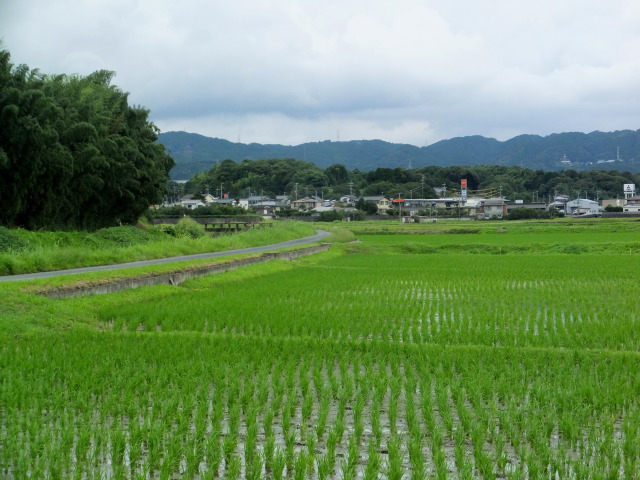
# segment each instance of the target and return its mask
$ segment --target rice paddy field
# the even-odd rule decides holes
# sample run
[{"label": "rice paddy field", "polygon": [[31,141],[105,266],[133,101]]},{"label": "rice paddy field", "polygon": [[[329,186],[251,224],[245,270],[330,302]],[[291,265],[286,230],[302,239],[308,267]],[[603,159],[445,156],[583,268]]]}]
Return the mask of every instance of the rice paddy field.
[{"label": "rice paddy field", "polygon": [[280,261],[189,281],[179,287],[159,286],[83,299],[38,300],[40,308],[70,316],[62,327],[36,329],[3,337],[0,346],[0,478],[139,479],[282,479],[640,479],[640,326],[638,292],[640,222],[506,223],[467,224],[389,229],[375,224],[351,225],[359,240],[295,262]]}]

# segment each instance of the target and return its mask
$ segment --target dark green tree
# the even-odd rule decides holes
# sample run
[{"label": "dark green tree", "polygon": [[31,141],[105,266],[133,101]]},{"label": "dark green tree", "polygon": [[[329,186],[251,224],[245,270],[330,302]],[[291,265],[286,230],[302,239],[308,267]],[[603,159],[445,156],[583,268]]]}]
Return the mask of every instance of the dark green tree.
[{"label": "dark green tree", "polygon": [[378,212],[378,208],[375,202],[368,200],[366,200],[362,197],[356,201],[355,205],[356,209],[362,211],[368,215],[374,215]]},{"label": "dark green tree", "polygon": [[345,166],[341,164],[334,164],[325,169],[324,172],[328,179],[330,185],[334,186],[337,185],[344,184],[349,182],[349,174]]},{"label": "dark green tree", "polygon": [[1,202],[0,221],[6,225],[30,228],[97,228],[124,223],[134,223],[151,204],[160,202],[166,189],[168,172],[174,163],[157,141],[158,129],[148,120],[149,110],[129,106],[126,93],[111,84],[114,72],[98,71],[86,77],[60,75],[52,76],[43,75],[23,65],[15,67],[11,64],[9,51],[0,51],[0,198]]}]

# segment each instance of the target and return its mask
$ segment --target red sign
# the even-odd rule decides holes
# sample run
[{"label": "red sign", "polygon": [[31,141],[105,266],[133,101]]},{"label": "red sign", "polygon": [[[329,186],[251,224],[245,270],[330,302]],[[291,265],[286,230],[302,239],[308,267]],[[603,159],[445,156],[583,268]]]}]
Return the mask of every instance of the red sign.
[{"label": "red sign", "polygon": [[400,203],[400,202],[404,202],[406,200],[404,199],[393,199],[393,202]]},{"label": "red sign", "polygon": [[467,179],[462,179],[461,182],[461,187],[464,189],[468,188],[467,187]]}]

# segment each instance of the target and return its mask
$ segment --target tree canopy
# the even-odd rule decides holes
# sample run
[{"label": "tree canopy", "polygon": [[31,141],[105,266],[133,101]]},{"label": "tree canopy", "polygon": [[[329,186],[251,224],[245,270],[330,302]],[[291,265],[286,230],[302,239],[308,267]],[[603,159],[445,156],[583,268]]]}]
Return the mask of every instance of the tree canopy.
[{"label": "tree canopy", "polygon": [[111,84],[114,73],[103,69],[87,76],[45,75],[24,65],[12,66],[9,51],[0,50],[0,224],[28,228],[97,228],[124,223],[134,223],[149,205],[160,201],[165,190],[169,171],[174,164],[161,145],[156,142],[159,131],[148,119],[149,111],[141,107],[128,105],[128,94]]},{"label": "tree canopy", "polygon": [[502,195],[509,200],[521,199],[528,201],[548,201],[558,192],[574,198],[614,198],[622,194],[623,185],[629,183],[640,184],[640,175],[612,170],[578,171],[574,170],[552,171],[533,170],[519,167],[495,166],[462,166],[443,167],[431,166],[417,169],[379,168],[370,172],[350,171],[340,164],[333,165],[323,170],[312,163],[290,159],[269,159],[265,160],[247,160],[237,163],[232,160],[224,160],[209,171],[195,175],[185,184],[185,192],[196,194],[208,191],[220,193],[220,188],[233,197],[253,194],[276,195],[287,194],[294,197],[296,190],[299,197],[316,194],[336,199],[352,191],[356,195],[386,195],[392,197],[400,195],[407,198],[434,198],[438,196],[433,188],[446,188],[446,196],[460,195],[462,178],[467,180],[468,196],[477,194],[485,197]]},{"label": "tree canopy", "polygon": [[229,193],[233,195],[281,195],[287,192],[292,193],[298,188],[301,193],[312,191],[328,185],[329,179],[323,170],[311,163],[292,159],[267,159],[263,160],[245,160],[239,163],[229,160],[225,160],[219,163],[208,172],[197,174],[188,181],[185,190],[190,193],[202,193],[207,191]]}]

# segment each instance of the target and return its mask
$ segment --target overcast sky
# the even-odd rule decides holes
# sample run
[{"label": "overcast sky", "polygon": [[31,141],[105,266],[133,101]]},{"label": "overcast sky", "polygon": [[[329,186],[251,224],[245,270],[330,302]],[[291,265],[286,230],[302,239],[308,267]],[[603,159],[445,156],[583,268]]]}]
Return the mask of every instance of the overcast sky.
[{"label": "overcast sky", "polygon": [[101,68],[117,72],[113,83],[129,93],[130,103],[149,108],[152,120],[162,131],[181,130],[237,141],[295,145],[309,141],[375,139],[421,146],[457,136],[482,135],[504,140],[520,134],[544,135],[568,131],[640,129],[640,0],[627,0],[135,0],[0,0],[0,38],[15,64],[26,64],[45,73],[88,74]]}]

